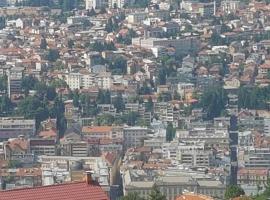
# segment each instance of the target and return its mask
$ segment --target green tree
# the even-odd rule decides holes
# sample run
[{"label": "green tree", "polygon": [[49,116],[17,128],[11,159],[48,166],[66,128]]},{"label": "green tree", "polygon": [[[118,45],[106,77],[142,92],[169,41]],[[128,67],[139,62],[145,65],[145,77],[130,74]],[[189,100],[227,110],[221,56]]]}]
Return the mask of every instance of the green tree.
[{"label": "green tree", "polygon": [[6,24],[6,18],[3,16],[1,16],[0,19],[0,30],[4,28],[5,28]]},{"label": "green tree", "polygon": [[70,11],[75,8],[75,1],[73,0],[62,0],[62,5],[61,3],[62,7],[62,10],[65,11]]},{"label": "green tree", "polygon": [[50,86],[49,85],[46,89],[46,96],[49,101],[50,101],[54,100],[57,95],[55,88],[56,87]]},{"label": "green tree", "polygon": [[167,74],[167,70],[163,67],[162,66],[159,70],[158,75],[158,83],[161,85],[165,85],[166,84]]},{"label": "green tree", "polygon": [[173,126],[174,125],[170,122],[169,122],[166,129],[166,140],[170,142],[171,141],[173,140],[175,136],[176,130]]},{"label": "green tree", "polygon": [[56,97],[54,101],[54,105],[51,111],[51,117],[53,117],[57,119],[57,129],[59,134],[59,138],[62,138],[67,127],[67,121],[64,115],[65,111],[64,103],[63,102],[61,97]]},{"label": "green tree", "polygon": [[105,29],[108,33],[116,31],[119,27],[118,25],[118,21],[113,17],[109,18],[106,24]]},{"label": "green tree", "polygon": [[73,104],[75,107],[79,107],[80,103],[80,99],[79,101],[80,97],[79,92],[78,90],[75,90],[73,94],[72,92],[72,96]]},{"label": "green tree", "polygon": [[47,49],[47,42],[45,38],[43,37],[42,37],[40,45],[40,49],[45,49],[43,50]]},{"label": "green tree", "polygon": [[111,94],[109,90],[106,90],[104,94],[104,103],[106,104],[110,104],[111,102]]},{"label": "green tree", "polygon": [[72,49],[74,46],[74,41],[70,39],[68,41],[68,48]]},{"label": "green tree", "polygon": [[54,78],[50,84],[52,86],[56,88],[66,88],[67,87],[67,83],[63,80],[62,79],[58,79],[56,78],[55,80]]},{"label": "green tree", "polygon": [[104,104],[105,102],[105,96],[103,90],[100,89],[98,93],[97,98],[96,100],[98,104]]},{"label": "green tree", "polygon": [[99,14],[103,14],[107,13],[106,8],[104,7],[102,7],[99,12]]},{"label": "green tree", "polygon": [[135,126],[136,123],[138,119],[139,115],[139,113],[135,112],[129,112],[128,114],[124,116],[124,118],[126,121],[127,125],[131,126]]},{"label": "green tree", "polygon": [[109,66],[112,71],[113,74],[126,74],[127,70],[127,60],[122,57],[117,57],[113,63]]},{"label": "green tree", "polygon": [[4,76],[0,76],[0,91],[7,91],[7,77],[5,74]]},{"label": "green tree", "polygon": [[176,91],[174,91],[173,98],[175,100],[180,100],[181,98],[180,94]]},{"label": "green tree", "polygon": [[166,200],[166,196],[161,193],[156,185],[154,185],[152,189],[150,194],[149,195],[148,200]]},{"label": "green tree", "polygon": [[0,116],[6,116],[13,112],[13,105],[10,99],[5,95],[3,96],[1,96],[0,99]]},{"label": "green tree", "polygon": [[96,16],[96,13],[93,7],[92,6],[91,10],[88,10],[87,12],[87,16]]},{"label": "green tree", "polygon": [[202,96],[200,100],[200,103],[202,107],[207,113],[207,117],[208,119],[212,119],[221,115],[222,111],[224,110],[227,103],[227,94],[223,88],[222,86],[214,86],[204,91]]},{"label": "green tree", "polygon": [[22,80],[21,86],[25,93],[26,94],[30,93],[29,92],[29,90],[33,90],[35,87],[35,86],[38,82],[38,80],[34,77],[30,75],[31,76],[24,76]]},{"label": "green tree", "polygon": [[104,115],[100,115],[95,118],[94,124],[98,126],[105,126],[103,125],[111,126],[114,122],[114,116],[113,116],[109,114],[102,114]]},{"label": "green tree", "polygon": [[151,112],[153,111],[154,104],[153,103],[152,98],[153,97],[149,96],[148,100],[145,105],[146,111]]},{"label": "green tree", "polygon": [[41,121],[45,120],[48,118],[49,114],[48,108],[46,107],[46,103],[43,102],[38,99],[38,97],[34,96],[29,96],[27,97],[21,101],[20,102],[18,106],[18,114],[23,115],[25,118],[30,119],[35,119],[36,121],[36,127],[38,130]]},{"label": "green tree", "polygon": [[225,198],[226,200],[233,199],[233,198],[238,197],[245,194],[244,190],[239,186],[235,185],[229,185],[226,189],[225,194]]},{"label": "green tree", "polygon": [[238,95],[238,105],[240,108],[257,109],[266,109],[267,107],[267,102],[269,102],[270,96],[270,88],[269,86],[260,88],[260,87],[255,86],[251,87],[247,86],[242,86],[239,88]]},{"label": "green tree", "polygon": [[128,193],[128,194],[120,199],[121,200],[145,200],[141,197],[140,197],[138,193]]},{"label": "green tree", "polygon": [[163,92],[159,94],[158,99],[159,102],[167,102],[172,100],[172,96],[171,93],[167,92]]},{"label": "green tree", "polygon": [[47,56],[48,61],[53,62],[55,62],[60,56],[59,55],[59,51],[56,49],[49,49]]},{"label": "green tree", "polygon": [[21,168],[22,167],[22,163],[20,161],[16,160],[9,160],[8,164],[8,168]]},{"label": "green tree", "polygon": [[121,93],[118,93],[116,98],[115,99],[113,103],[115,108],[116,108],[117,112],[122,112],[125,108],[125,104]]},{"label": "green tree", "polygon": [[139,89],[139,93],[140,95],[144,95],[151,94],[151,88],[146,84],[148,83],[144,82],[142,87]]}]

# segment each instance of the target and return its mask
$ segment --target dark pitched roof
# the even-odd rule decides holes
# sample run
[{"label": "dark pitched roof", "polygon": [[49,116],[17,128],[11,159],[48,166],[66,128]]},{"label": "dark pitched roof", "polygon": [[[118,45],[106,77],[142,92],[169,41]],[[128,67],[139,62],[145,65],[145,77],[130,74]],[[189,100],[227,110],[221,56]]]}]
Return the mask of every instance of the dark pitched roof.
[{"label": "dark pitched roof", "polygon": [[55,185],[46,186],[31,188],[27,188],[11,190],[3,191],[0,192],[0,199],[3,200],[59,200],[109,200],[109,199],[105,193],[101,188],[100,186],[96,185],[87,185],[86,182],[73,182],[75,183],[70,183]]}]

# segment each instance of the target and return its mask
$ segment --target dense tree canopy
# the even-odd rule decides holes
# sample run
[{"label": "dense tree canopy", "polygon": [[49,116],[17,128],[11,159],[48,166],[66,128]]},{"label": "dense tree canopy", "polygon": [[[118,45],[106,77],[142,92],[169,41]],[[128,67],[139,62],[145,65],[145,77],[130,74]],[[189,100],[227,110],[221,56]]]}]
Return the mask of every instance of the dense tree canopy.
[{"label": "dense tree canopy", "polygon": [[207,118],[210,119],[212,119],[221,115],[222,111],[224,110],[227,103],[227,95],[225,91],[222,86],[214,86],[205,90],[200,100],[200,103],[202,107],[207,114]]},{"label": "dense tree canopy", "polygon": [[126,74],[127,70],[127,60],[125,58],[121,57],[117,57],[109,66],[109,67],[113,74]]},{"label": "dense tree canopy", "polygon": [[117,112],[122,112],[125,108],[125,104],[123,99],[122,94],[119,93],[115,99],[113,103],[115,108],[116,108]]},{"label": "dense tree canopy", "polygon": [[6,20],[5,17],[1,16],[0,19],[0,30],[4,28],[5,28],[6,24]]},{"label": "dense tree canopy", "polygon": [[173,140],[175,136],[176,130],[173,126],[174,125],[170,122],[171,123],[168,123],[166,131],[166,140],[170,142],[171,141]]},{"label": "dense tree canopy", "polygon": [[128,193],[128,194],[120,199],[121,200],[144,200],[144,199],[140,197],[138,193]]},{"label": "dense tree canopy", "polygon": [[60,56],[59,55],[59,51],[56,49],[49,49],[47,56],[47,59],[51,62],[55,62]]},{"label": "dense tree canopy", "polygon": [[7,91],[7,76],[0,76],[0,91]]},{"label": "dense tree canopy", "polygon": [[226,188],[225,195],[225,199],[229,200],[230,199],[234,199],[232,198],[238,197],[245,194],[244,190],[240,187],[236,185],[230,185]]},{"label": "dense tree canopy", "polygon": [[238,99],[239,106],[240,108],[259,109],[263,109],[267,108],[267,103],[269,102],[270,98],[270,88],[269,86],[267,87],[260,88],[256,86],[252,87],[243,86],[239,88]]}]

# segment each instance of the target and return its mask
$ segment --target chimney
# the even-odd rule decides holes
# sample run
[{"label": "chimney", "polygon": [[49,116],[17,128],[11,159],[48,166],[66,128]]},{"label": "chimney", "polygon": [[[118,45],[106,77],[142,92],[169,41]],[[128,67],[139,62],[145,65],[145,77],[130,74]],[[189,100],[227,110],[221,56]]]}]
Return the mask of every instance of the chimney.
[{"label": "chimney", "polygon": [[85,180],[86,178],[86,184],[89,185],[93,185],[94,183],[93,176],[92,178],[93,172],[94,171],[86,171],[86,175]]}]

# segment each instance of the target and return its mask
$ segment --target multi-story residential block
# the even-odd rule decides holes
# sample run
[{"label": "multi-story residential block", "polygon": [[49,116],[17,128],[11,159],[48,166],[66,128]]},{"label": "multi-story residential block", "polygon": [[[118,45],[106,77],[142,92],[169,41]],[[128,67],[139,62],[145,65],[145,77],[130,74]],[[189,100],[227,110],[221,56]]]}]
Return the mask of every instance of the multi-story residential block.
[{"label": "multi-story residential block", "polygon": [[86,88],[86,89],[92,87],[90,86],[94,86],[94,75],[89,72],[79,73],[71,72],[73,73],[69,73],[66,77],[66,81],[71,90]]},{"label": "multi-story residential block", "polygon": [[182,9],[183,9],[189,12],[194,12],[199,14],[204,17],[209,17],[215,15],[216,11],[216,3],[215,1],[211,2],[205,2],[187,1],[183,1],[181,4]]},{"label": "multi-story residential block", "polygon": [[87,16],[70,16],[72,17],[68,17],[67,20],[67,24],[72,25],[77,24],[84,23],[84,22],[89,20],[89,17]]},{"label": "multi-story residential block", "polygon": [[125,127],[123,130],[124,148],[126,149],[130,148],[143,146],[143,140],[147,138],[149,133],[149,129],[148,128],[140,127]]},{"label": "multi-story residential block", "polygon": [[250,147],[246,147],[243,149],[244,150],[239,152],[240,155],[243,154],[243,158],[244,166],[247,168],[264,168],[269,169],[270,165],[270,148],[264,148]]},{"label": "multi-story residential block", "polygon": [[33,163],[34,158],[32,154],[29,151],[29,144],[28,140],[21,136],[22,137],[16,138],[12,138],[7,141],[6,140],[3,144],[3,151],[5,156],[5,160],[14,160],[19,161],[19,162],[28,164],[29,163]]},{"label": "multi-story residential block", "polygon": [[194,130],[186,131],[177,131],[176,136],[179,140],[190,141],[196,141],[200,140],[201,141],[205,141],[205,147],[206,149],[216,146],[214,147],[221,148],[228,147],[229,143],[229,137],[227,128],[221,129],[215,129],[197,128],[192,129]]},{"label": "multi-story residential block", "polygon": [[122,8],[126,5],[131,5],[136,1],[132,0],[108,0],[108,6],[111,8],[116,8],[114,7],[118,8]]},{"label": "multi-story residential block", "polygon": [[139,194],[140,196],[145,198],[149,195],[154,184],[156,185],[163,195],[165,195],[167,200],[175,200],[176,197],[182,194],[186,191],[193,191],[191,192],[207,195],[214,197],[223,199],[225,191],[226,185],[219,181],[202,174],[194,172],[192,173],[177,170],[175,171],[163,171],[160,176],[157,172],[152,171],[152,175],[149,176],[146,171],[140,170],[127,170],[123,172],[123,187],[124,195],[127,195],[128,193],[135,192]]},{"label": "multi-story residential block", "polygon": [[100,88],[105,89],[110,89],[112,84],[112,82],[111,73],[107,72],[103,72],[105,73],[99,73],[96,78],[97,84]]},{"label": "multi-story residential block", "polygon": [[148,14],[147,12],[137,12],[133,13],[130,13],[127,17],[128,23],[131,24],[142,24],[145,19],[147,18]]},{"label": "multi-story residential block", "polygon": [[21,95],[22,93],[22,84],[23,72],[24,68],[20,67],[14,67],[10,69],[9,69],[7,74],[8,78],[8,94],[11,99],[17,95]]},{"label": "multi-story residential block", "polygon": [[162,146],[163,158],[178,161],[180,165],[181,164],[189,166],[207,166],[211,165],[211,161],[213,160],[213,152],[205,149],[204,142],[179,143],[178,141],[173,141],[170,143],[163,143]]},{"label": "multi-story residential block", "polygon": [[198,50],[200,46],[200,43],[197,38],[191,37],[187,38],[176,39],[158,38],[133,38],[132,40],[132,44],[136,46],[142,47],[150,50],[155,47],[157,46],[170,47],[174,47],[176,52],[176,54],[186,54],[190,52],[193,52]]},{"label": "multi-story residential block", "polygon": [[122,139],[123,137],[123,130],[121,127],[105,126],[86,126],[82,127],[82,133],[84,138],[93,139],[114,139],[118,138]]},{"label": "multi-story residential block", "polygon": [[86,10],[89,10],[93,8],[93,9],[97,9],[106,8],[108,5],[108,0],[87,0],[85,1],[86,5]]},{"label": "multi-story residential block", "polygon": [[98,104],[97,106],[100,112],[100,113],[105,114],[109,114],[115,116],[116,112],[116,107],[115,109],[113,104]]},{"label": "multi-story residential block", "polygon": [[89,156],[89,146],[87,142],[83,141],[62,141],[60,142],[61,148],[61,155],[66,156],[83,157]]},{"label": "multi-story residential block", "polygon": [[222,11],[228,14],[233,13],[235,13],[240,7],[241,2],[240,1],[230,0],[225,0],[221,2],[221,7]]},{"label": "multi-story residential block", "polygon": [[56,155],[56,141],[53,139],[30,139],[29,142],[30,152],[34,154],[36,156],[45,155],[52,156]]},{"label": "multi-story residential block", "polygon": [[36,128],[35,120],[30,119],[26,119],[19,117],[10,117],[8,118],[0,118],[0,141],[8,140],[10,138],[17,138],[21,135],[27,137],[32,136],[35,134]]},{"label": "multi-story residential block", "polygon": [[95,176],[97,181],[104,191],[109,192],[110,190],[110,175],[109,168],[104,158],[100,157],[85,157],[63,156],[40,156],[39,158],[41,165],[43,185],[51,185],[57,183],[65,182],[69,182],[72,180],[72,176],[73,172],[80,171],[83,173],[87,170],[91,169],[93,171],[93,175]]},{"label": "multi-story residential block", "polygon": [[242,185],[246,185],[244,184],[258,186],[263,186],[267,185],[267,181],[269,177],[269,169],[259,168],[242,168],[238,170],[237,177],[237,184]]}]

